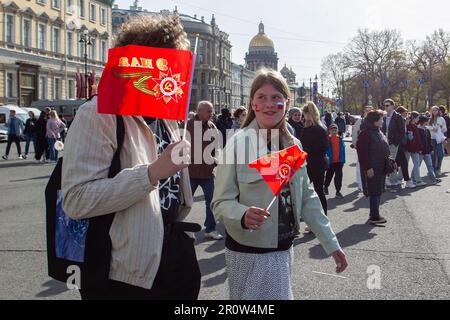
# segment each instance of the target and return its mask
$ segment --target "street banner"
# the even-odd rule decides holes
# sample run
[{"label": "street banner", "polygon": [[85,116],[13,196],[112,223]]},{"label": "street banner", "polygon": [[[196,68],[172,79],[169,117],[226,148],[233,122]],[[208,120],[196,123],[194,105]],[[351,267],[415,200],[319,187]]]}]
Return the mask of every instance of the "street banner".
[{"label": "street banner", "polygon": [[164,48],[156,48],[143,46],[129,45],[110,49],[108,55],[108,61],[99,83],[98,92],[98,113],[137,116],[145,116],[163,119],[180,120],[185,120],[188,106],[189,94],[193,72],[194,54],[190,51],[179,50]]}]

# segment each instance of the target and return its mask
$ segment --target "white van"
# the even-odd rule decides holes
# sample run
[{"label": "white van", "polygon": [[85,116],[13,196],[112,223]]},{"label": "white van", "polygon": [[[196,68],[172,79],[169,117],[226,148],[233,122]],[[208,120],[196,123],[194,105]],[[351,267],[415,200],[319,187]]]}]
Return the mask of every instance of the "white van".
[{"label": "white van", "polygon": [[21,108],[15,105],[4,105],[0,106],[0,123],[7,123],[9,119],[11,110],[15,110],[16,112],[16,117],[23,121],[25,125],[25,123],[28,118],[28,112],[27,112]]},{"label": "white van", "polygon": [[36,119],[39,118],[40,114],[41,114],[41,110],[40,110],[36,108],[26,107],[21,108],[27,113],[27,119],[29,118],[28,115],[28,114],[30,111],[34,113]]}]

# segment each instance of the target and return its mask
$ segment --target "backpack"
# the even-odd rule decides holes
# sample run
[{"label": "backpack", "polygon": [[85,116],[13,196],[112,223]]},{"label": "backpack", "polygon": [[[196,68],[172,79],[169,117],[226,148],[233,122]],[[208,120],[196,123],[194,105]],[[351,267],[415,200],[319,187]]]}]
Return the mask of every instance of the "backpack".
[{"label": "backpack", "polygon": [[[67,283],[74,266],[79,267],[81,279],[81,287],[88,288],[103,287],[108,282],[111,256],[111,240],[109,236],[109,231],[114,218],[114,213],[89,219],[75,220],[69,218],[62,208],[61,185],[62,162],[64,158],[60,158],[49,180],[45,190],[46,212],[47,253],[48,269],[48,275],[53,279]],[[115,177],[121,170],[120,159],[120,152],[124,142],[125,130],[122,116],[116,116],[117,128],[116,127],[117,149],[114,154],[107,178]]]}]

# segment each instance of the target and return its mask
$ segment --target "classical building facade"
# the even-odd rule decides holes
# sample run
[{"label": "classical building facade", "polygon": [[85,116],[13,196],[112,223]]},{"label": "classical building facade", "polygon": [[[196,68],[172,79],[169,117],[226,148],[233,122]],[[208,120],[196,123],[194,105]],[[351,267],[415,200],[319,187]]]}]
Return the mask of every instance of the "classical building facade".
[{"label": "classical building facade", "polygon": [[240,106],[248,107],[250,95],[251,85],[255,76],[255,72],[248,69],[244,66],[232,63],[232,100],[231,107],[236,108]]},{"label": "classical building facade", "polygon": [[[76,78],[77,68],[84,74],[86,65],[89,72],[95,71],[97,76],[101,75],[110,45],[110,36],[112,32],[111,19],[111,0],[14,0],[0,2],[0,13],[2,24],[0,31],[0,104],[13,104],[26,107],[34,101],[42,99],[67,99],[76,98]],[[79,42],[81,35],[85,35],[85,42]],[[87,60],[84,58],[87,51]]]},{"label": "classical building facade", "polygon": [[120,32],[121,25],[136,16],[143,15],[171,15],[178,14],[185,31],[188,35],[191,45],[191,50],[194,50],[196,35],[199,35],[196,64],[194,74],[191,95],[190,109],[194,111],[199,101],[208,100],[212,102],[217,113],[222,108],[231,106],[231,67],[231,45],[228,34],[220,30],[213,15],[210,23],[206,22],[204,17],[190,16],[184,14],[180,14],[176,8],[174,11],[164,10],[157,12],[150,12],[137,6],[137,1],[128,9],[119,9],[116,4],[112,10],[113,34]]},{"label": "classical building facade", "polygon": [[283,68],[280,71],[280,72],[286,80],[289,85],[296,85],[296,73],[292,70],[292,66],[291,68],[287,68],[286,63]]},{"label": "classical building facade", "polygon": [[264,24],[261,22],[259,25],[259,31],[257,35],[253,37],[250,43],[249,48],[249,52],[245,55],[246,67],[252,71],[256,71],[259,69],[264,67],[273,69],[278,71],[278,57],[275,48],[274,43],[270,37],[265,33],[264,28]]}]

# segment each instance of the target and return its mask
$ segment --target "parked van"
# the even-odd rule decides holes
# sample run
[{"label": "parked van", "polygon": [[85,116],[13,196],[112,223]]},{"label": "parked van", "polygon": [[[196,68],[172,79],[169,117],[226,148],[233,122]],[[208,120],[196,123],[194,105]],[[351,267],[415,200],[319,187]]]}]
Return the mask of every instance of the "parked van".
[{"label": "parked van", "polygon": [[0,123],[7,123],[10,117],[10,111],[15,109],[16,113],[16,117],[23,121],[25,125],[25,123],[28,118],[28,112],[19,107],[15,105],[4,105],[0,106]]},{"label": "parked van", "polygon": [[39,118],[40,112],[41,114],[41,110],[40,110],[36,108],[26,107],[21,108],[27,112],[27,117],[28,119],[28,114],[30,111],[33,112],[36,118]]}]

